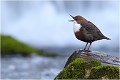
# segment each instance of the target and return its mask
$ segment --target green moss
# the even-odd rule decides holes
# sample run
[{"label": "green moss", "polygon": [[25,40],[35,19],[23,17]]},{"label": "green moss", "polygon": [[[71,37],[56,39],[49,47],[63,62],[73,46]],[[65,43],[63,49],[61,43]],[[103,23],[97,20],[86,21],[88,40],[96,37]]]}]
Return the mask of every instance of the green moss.
[{"label": "green moss", "polygon": [[83,59],[79,58],[77,59],[73,62],[71,63],[65,68],[61,71],[55,79],[79,79],[84,77],[85,73],[85,61]]},{"label": "green moss", "polygon": [[120,75],[119,77],[119,68],[114,66],[106,65],[107,66],[102,66],[94,67],[91,69],[91,73],[90,74],[89,79],[100,79],[105,76],[109,79],[119,79]]},{"label": "green moss", "polygon": [[14,54],[20,54],[24,56],[29,55],[32,53],[39,54],[37,55],[50,56],[57,56],[54,54],[48,54],[44,52],[31,47],[15,39],[10,36],[0,35],[1,41],[1,52],[3,57],[3,55]]},{"label": "green moss", "polygon": [[93,60],[89,62],[86,62],[86,68],[90,68],[100,66],[102,64],[100,62],[96,60]]},{"label": "green moss", "polygon": [[58,75],[56,78],[57,79],[84,79],[85,77],[86,72],[85,69],[89,67],[92,67],[101,65],[100,62],[96,61],[87,62],[83,59],[82,58],[78,58],[76,59],[62,70]]}]

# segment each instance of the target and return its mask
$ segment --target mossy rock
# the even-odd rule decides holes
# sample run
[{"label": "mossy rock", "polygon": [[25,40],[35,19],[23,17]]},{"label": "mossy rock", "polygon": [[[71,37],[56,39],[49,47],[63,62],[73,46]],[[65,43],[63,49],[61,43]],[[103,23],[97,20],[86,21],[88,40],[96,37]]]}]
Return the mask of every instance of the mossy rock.
[{"label": "mossy rock", "polygon": [[65,67],[75,60],[77,58],[79,58],[81,52],[79,52],[75,51],[68,59],[68,60],[65,65],[64,67]]},{"label": "mossy rock", "polygon": [[[85,76],[86,72],[86,69],[89,69],[88,66],[90,67],[99,66],[100,64],[100,62],[96,61],[87,62],[83,59],[82,58],[78,58],[76,59],[62,70],[57,76],[55,79],[84,79],[86,75]],[[94,64],[93,65],[93,63],[94,63]]]},{"label": "mossy rock", "polygon": [[102,77],[107,76],[107,79],[119,79],[119,68],[114,66],[106,65],[108,66],[101,66],[101,63],[99,61],[95,61],[95,60],[89,62],[84,60],[85,59],[79,58],[76,59],[64,68],[55,78],[55,80],[60,79],[102,79]]},{"label": "mossy rock", "polygon": [[44,56],[58,56],[55,54],[51,54],[44,52],[40,50],[38,50],[29,46],[26,44],[17,40],[10,36],[2,35],[0,35],[1,41],[1,55],[3,56],[13,54],[11,55],[20,54],[24,56],[27,56],[32,54],[33,53]]},{"label": "mossy rock", "polygon": [[83,53],[82,54],[83,50],[78,50],[80,51],[75,51],[68,59],[68,60],[65,65],[64,67],[65,67],[75,60],[75,59],[79,58],[83,58],[84,60],[88,62],[92,61],[96,61],[94,60],[99,61],[88,56],[85,56],[87,55]]}]

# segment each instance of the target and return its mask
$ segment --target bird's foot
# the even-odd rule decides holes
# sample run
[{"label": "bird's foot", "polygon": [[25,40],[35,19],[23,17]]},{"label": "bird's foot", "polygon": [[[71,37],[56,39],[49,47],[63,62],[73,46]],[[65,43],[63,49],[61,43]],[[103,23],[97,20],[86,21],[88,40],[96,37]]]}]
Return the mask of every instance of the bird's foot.
[{"label": "bird's foot", "polygon": [[88,52],[92,52],[90,50],[86,50]]},{"label": "bird's foot", "polygon": [[82,50],[85,52],[92,52],[89,50]]}]

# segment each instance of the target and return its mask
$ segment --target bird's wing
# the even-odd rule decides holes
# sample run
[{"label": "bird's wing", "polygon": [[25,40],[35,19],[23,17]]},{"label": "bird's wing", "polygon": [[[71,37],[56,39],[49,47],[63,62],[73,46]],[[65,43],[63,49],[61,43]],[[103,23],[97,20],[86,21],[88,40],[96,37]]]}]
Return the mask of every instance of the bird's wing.
[{"label": "bird's wing", "polygon": [[88,33],[88,34],[92,34],[95,40],[100,39],[102,39],[104,36],[101,32],[92,22],[88,21],[86,22],[81,24],[83,28],[84,27],[85,28]]}]

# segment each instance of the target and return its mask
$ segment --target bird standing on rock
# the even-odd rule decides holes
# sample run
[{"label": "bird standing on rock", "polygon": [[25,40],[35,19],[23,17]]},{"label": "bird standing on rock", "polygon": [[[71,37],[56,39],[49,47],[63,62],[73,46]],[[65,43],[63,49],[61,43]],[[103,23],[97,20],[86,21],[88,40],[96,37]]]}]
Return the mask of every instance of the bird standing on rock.
[{"label": "bird standing on rock", "polygon": [[[70,16],[74,19],[69,21],[72,21],[74,23],[74,27],[73,28],[75,35],[77,39],[83,41],[83,42],[87,42],[86,46],[85,46],[84,50],[89,51],[90,45],[91,47],[92,42],[103,39],[111,40],[110,39],[103,35],[99,29],[91,22],[87,20],[81,16],[77,16],[73,17],[71,14]],[[90,43],[87,50],[86,49],[86,48],[88,44],[89,43]]]}]

